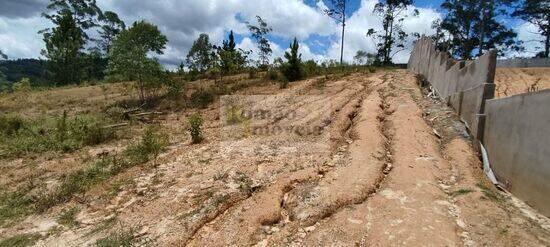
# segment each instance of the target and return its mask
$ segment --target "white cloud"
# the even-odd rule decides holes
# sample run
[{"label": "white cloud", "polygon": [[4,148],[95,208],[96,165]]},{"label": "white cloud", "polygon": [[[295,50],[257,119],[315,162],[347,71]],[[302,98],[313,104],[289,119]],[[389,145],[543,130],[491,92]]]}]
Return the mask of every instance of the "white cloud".
[{"label": "white cloud", "polygon": [[[353,61],[353,57],[358,50],[363,50],[372,53],[376,53],[376,45],[372,38],[367,38],[366,34],[368,29],[372,28],[376,30],[382,30],[381,18],[373,13],[374,6],[380,1],[376,0],[362,0],[360,8],[350,17],[347,23],[346,29],[344,51],[344,60],[349,62]],[[415,32],[428,35],[433,34],[433,30],[431,28],[431,24],[435,19],[440,18],[440,14],[436,10],[427,8],[417,8],[420,16],[412,17],[413,8],[411,7],[405,13],[410,16],[403,21],[403,28],[405,32],[410,33]],[[337,38],[332,43],[327,54],[331,58],[339,60],[340,54],[340,42],[341,36],[338,32],[336,35]],[[411,37],[407,43],[406,50],[395,55],[394,62],[399,63],[403,63],[407,62],[410,55],[413,38]]]},{"label": "white cloud", "polygon": [[525,51],[520,53],[514,52],[515,53],[510,53],[509,57],[533,57],[539,52],[543,50],[543,44],[540,42],[544,41],[544,36],[542,36],[538,27],[533,24],[525,22],[515,26],[514,30],[518,35],[518,39],[524,42],[523,46],[525,47]]},{"label": "white cloud", "polygon": [[42,39],[42,35],[37,32],[50,26],[44,19],[39,17],[25,18],[12,18],[0,17],[0,49],[11,58],[34,58],[39,56],[41,50],[44,46]]}]

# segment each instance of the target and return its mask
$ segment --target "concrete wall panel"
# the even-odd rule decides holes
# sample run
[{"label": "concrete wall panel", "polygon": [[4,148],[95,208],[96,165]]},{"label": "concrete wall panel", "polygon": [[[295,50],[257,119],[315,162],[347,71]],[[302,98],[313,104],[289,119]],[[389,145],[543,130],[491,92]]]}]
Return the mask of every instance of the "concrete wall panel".
[{"label": "concrete wall panel", "polygon": [[484,139],[484,143],[487,150],[492,167],[499,180],[505,183],[511,192],[532,206],[538,209],[546,216],[550,216],[550,132],[548,128],[550,121],[550,89],[535,93],[519,95],[502,99],[488,100],[486,104],[486,120]]}]

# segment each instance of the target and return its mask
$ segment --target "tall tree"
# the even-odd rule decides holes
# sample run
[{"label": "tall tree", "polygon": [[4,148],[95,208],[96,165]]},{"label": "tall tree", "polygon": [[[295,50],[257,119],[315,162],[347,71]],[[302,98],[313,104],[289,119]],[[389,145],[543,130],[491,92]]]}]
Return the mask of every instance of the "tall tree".
[{"label": "tall tree", "polygon": [[[6,76],[0,68],[0,92],[2,92],[8,90],[9,90],[10,86],[8,83]],[[5,55],[0,49],[0,61],[4,59],[8,59],[7,55]]]},{"label": "tall tree", "polygon": [[222,74],[222,75],[226,75],[230,74],[235,73],[244,69],[247,62],[247,58],[249,53],[244,51],[241,49],[236,49],[236,43],[234,39],[233,31],[231,31],[229,35],[228,40],[224,40],[222,47],[215,47],[217,54],[219,58],[219,64]]},{"label": "tall tree", "polygon": [[190,69],[202,73],[214,67],[214,64],[216,60],[216,55],[214,50],[214,46],[210,43],[210,39],[208,35],[203,33],[199,35],[199,39],[195,40],[186,58],[186,62]]},{"label": "tall tree", "polygon": [[336,20],[342,27],[342,32],[341,49],[340,64],[343,64],[343,59],[344,43],[345,37],[346,15],[346,6],[347,0],[331,0],[330,2],[331,6],[329,9],[325,10],[325,13],[329,16]]},{"label": "tall tree", "polygon": [[101,38],[99,41],[99,47],[108,55],[110,47],[115,38],[120,32],[126,28],[125,24],[119,17],[115,12],[109,11],[104,11],[102,20],[103,24],[100,29],[99,34]]},{"label": "tall tree", "polygon": [[284,56],[287,61],[283,64],[282,71],[286,78],[290,81],[295,81],[299,80],[303,78],[303,70],[301,58],[301,54],[299,52],[299,44],[296,37],[290,45],[290,52],[286,51]]},{"label": "tall tree", "polygon": [[46,49],[41,52],[49,60],[48,64],[56,82],[60,85],[66,85],[70,83],[79,83],[82,75],[81,64],[81,50],[84,46],[85,42],[82,30],[78,28],[71,12],[69,11],[64,11],[62,15],[56,16],[54,21],[58,26],[52,29],[50,33],[44,33],[44,40]]},{"label": "tall tree", "polygon": [[153,89],[160,87],[163,73],[162,67],[157,59],[148,57],[148,53],[162,54],[168,41],[165,35],[161,33],[157,26],[143,21],[137,21],[128,29],[123,31],[115,38],[109,54],[109,73],[112,75],[120,75],[128,79],[136,80],[140,94],[139,95],[142,102],[145,102],[147,98],[147,91]]},{"label": "tall tree", "polygon": [[521,18],[521,19],[534,25],[538,28],[541,35],[545,37],[545,40],[540,42],[544,44],[544,51],[538,54],[539,57],[550,57],[550,1],[532,0],[523,0],[514,12],[512,16]]},{"label": "tall tree", "polygon": [[500,48],[499,51],[502,55],[506,49],[513,49],[517,50],[520,48],[516,40],[517,33],[498,22],[498,17],[506,15],[507,10],[513,0],[495,0],[491,1],[471,0],[445,0],[440,7],[446,11],[446,15],[440,25],[441,29],[451,35],[450,47],[452,50],[452,54],[464,60],[471,59],[475,50],[477,49],[477,55],[482,55],[485,50],[496,48]]},{"label": "tall tree", "polygon": [[272,53],[272,50],[268,38],[267,40],[267,35],[273,30],[260,16],[256,16],[257,22],[257,26],[247,23],[248,28],[252,34],[252,36],[256,41],[258,45],[259,53],[259,62],[262,67],[266,67],[269,63],[269,58]]},{"label": "tall tree", "polygon": [[3,59],[8,59],[8,56],[3,53],[1,49],[0,52],[0,60]]},{"label": "tall tree", "polygon": [[[367,37],[373,37],[377,45],[378,51],[377,57],[383,64],[387,65],[392,63],[392,58],[400,52],[405,50],[405,45],[406,39],[410,35],[403,30],[402,23],[407,16],[406,11],[413,4],[413,0],[386,0],[380,2],[375,5],[373,12],[382,18],[382,24],[383,30],[377,31],[373,29],[369,29],[367,33]],[[418,15],[418,10],[414,9],[413,15]]]},{"label": "tall tree", "polygon": [[[98,21],[99,20],[103,19],[103,13],[97,5],[96,0],[50,0],[50,4],[47,6],[47,10],[41,14],[42,16],[53,22],[54,25],[59,25],[59,21],[61,20],[61,16],[65,15],[67,12],[71,14],[77,27],[81,32],[85,41],[90,40],[90,38],[86,32],[86,30],[99,26]],[[51,32],[51,29],[46,29],[39,32],[47,34]]]}]

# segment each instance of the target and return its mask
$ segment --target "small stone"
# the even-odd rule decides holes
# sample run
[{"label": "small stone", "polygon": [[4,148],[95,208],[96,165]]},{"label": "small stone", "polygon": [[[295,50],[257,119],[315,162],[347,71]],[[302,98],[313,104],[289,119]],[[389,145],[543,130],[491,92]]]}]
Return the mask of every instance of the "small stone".
[{"label": "small stone", "polygon": [[391,163],[387,163],[389,164],[386,164],[386,166],[383,171],[383,173],[387,175],[387,173],[388,175],[393,168],[393,165]]},{"label": "small stone", "polygon": [[314,226],[310,226],[303,229],[307,232],[312,232],[317,228]]}]

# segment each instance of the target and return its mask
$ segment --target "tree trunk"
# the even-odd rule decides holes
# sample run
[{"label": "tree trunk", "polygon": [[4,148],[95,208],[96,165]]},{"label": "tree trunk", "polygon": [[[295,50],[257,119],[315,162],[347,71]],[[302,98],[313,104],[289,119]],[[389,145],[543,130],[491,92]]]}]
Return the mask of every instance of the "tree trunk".
[{"label": "tree trunk", "polygon": [[546,58],[550,57],[550,30],[549,30],[546,35],[545,50],[545,56]]},{"label": "tree trunk", "polygon": [[343,65],[343,59],[344,45],[345,35],[346,17],[346,13],[345,15],[346,7],[346,1],[348,0],[344,0],[342,16],[343,16],[342,25],[342,33],[341,50],[341,54],[340,65]]},{"label": "tree trunk", "polygon": [[481,12],[480,25],[479,45],[478,50],[478,56],[482,56],[483,54],[483,46],[485,35],[485,15],[486,17],[485,8],[485,0],[481,0],[480,7]]}]

